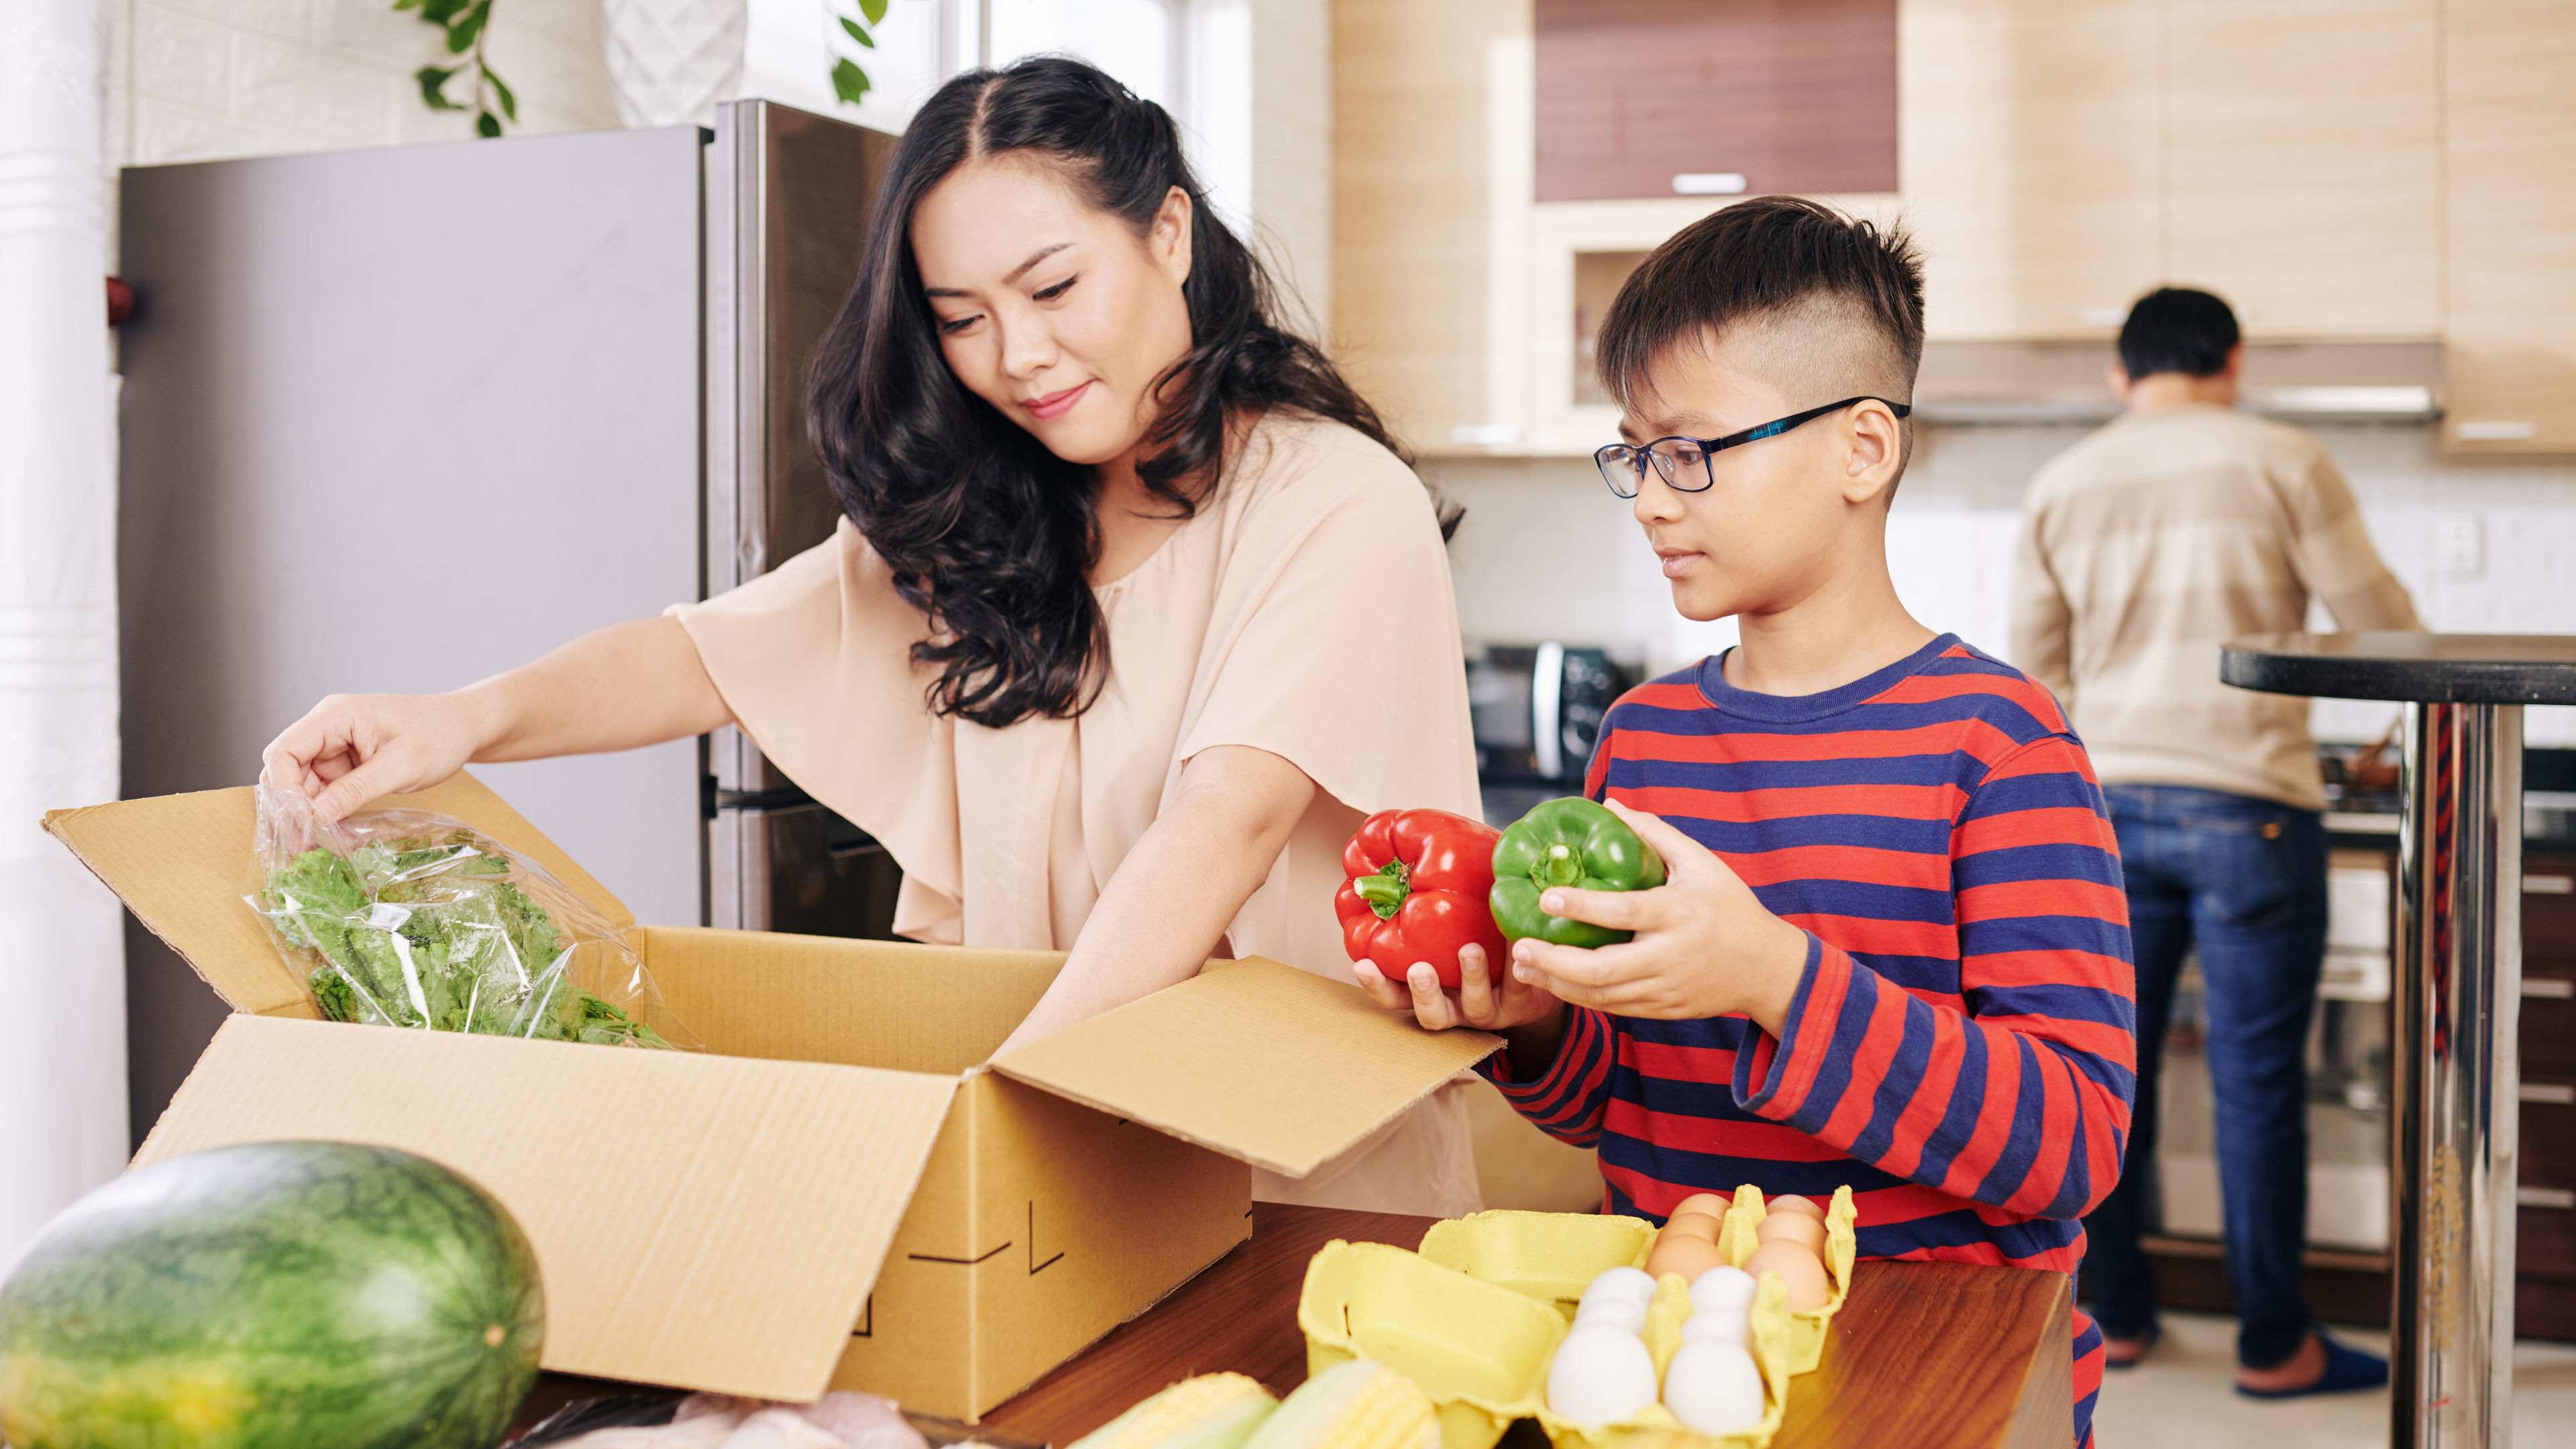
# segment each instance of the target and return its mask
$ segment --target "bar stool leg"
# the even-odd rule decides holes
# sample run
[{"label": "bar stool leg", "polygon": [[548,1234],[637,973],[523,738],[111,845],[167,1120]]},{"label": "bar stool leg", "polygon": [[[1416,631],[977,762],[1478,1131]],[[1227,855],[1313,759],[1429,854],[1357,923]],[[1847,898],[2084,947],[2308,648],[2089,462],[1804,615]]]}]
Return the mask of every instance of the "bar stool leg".
[{"label": "bar stool leg", "polygon": [[2399,860],[2392,1155],[2392,1449],[2502,1449],[2511,1441],[2514,1245],[2517,1181],[2521,959],[2521,706],[2416,702],[2408,707]]}]

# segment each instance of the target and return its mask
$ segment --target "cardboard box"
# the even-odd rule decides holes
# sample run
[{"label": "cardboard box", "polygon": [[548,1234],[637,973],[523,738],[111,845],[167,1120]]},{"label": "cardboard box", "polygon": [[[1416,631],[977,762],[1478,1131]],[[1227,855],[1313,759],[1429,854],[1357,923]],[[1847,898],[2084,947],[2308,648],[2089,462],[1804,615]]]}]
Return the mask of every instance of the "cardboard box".
[{"label": "cardboard box", "polygon": [[[1216,962],[1189,981],[987,1063],[1053,978],[1062,956],[657,926],[629,931],[673,1013],[709,1043],[708,1053],[660,1052],[324,1023],[246,903],[254,792],[241,788],[53,812],[45,824],[236,1008],[138,1153],[135,1163],[254,1140],[323,1139],[390,1145],[451,1165],[496,1193],[529,1233],[545,1273],[548,1370],[806,1402],[837,1386],[881,1391],[917,1411],[973,1420],[1229,1251],[1250,1232],[1248,1162],[1297,1177],[1358,1142],[1498,1044],[1476,1033],[1429,1034],[1374,1008],[1357,989],[1269,961]],[[383,802],[452,815],[535,860],[623,927],[632,913],[479,782],[462,775],[437,789]]]}]

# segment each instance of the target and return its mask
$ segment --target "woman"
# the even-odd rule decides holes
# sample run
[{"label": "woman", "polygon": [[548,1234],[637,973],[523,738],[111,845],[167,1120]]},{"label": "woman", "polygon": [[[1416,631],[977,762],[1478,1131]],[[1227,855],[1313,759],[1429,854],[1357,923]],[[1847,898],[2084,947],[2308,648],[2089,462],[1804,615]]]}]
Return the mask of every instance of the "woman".
[{"label": "woman", "polygon": [[[266,778],[315,796],[324,818],[444,779],[464,764],[631,748],[737,724],[803,788],[884,842],[905,871],[895,929],[928,942],[1070,950],[1063,972],[1002,1051],[1190,977],[1209,954],[1264,955],[1351,980],[1331,908],[1342,844],[1366,812],[1407,804],[1477,813],[1478,794],[1442,519],[1371,410],[1315,348],[1281,328],[1261,265],[1207,207],[1167,114],[1081,62],[1047,57],[953,79],[921,109],[895,151],[854,291],[819,348],[811,382],[816,441],[846,515],[834,539],[730,594],[590,634],[531,664],[447,695],[328,698],[268,747]],[[1478,1205],[1463,1108],[1455,1086],[1300,1183],[1259,1175],[1257,1198],[1453,1215]]]}]

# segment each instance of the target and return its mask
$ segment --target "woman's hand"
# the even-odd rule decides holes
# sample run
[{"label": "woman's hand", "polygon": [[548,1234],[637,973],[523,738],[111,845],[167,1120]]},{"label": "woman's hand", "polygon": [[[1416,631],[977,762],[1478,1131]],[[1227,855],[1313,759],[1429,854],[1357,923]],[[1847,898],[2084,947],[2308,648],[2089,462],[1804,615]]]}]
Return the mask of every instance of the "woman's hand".
[{"label": "woman's hand", "polygon": [[684,628],[672,618],[634,620],[594,631],[531,663],[451,693],[435,695],[334,695],[274,739],[263,753],[263,782],[311,797],[319,820],[333,822],[378,797],[436,786],[467,763],[522,760],[630,749],[701,734],[733,721]]},{"label": "woman's hand", "polygon": [[1488,962],[1483,946],[1469,943],[1458,951],[1461,987],[1444,991],[1432,964],[1415,963],[1403,983],[1389,979],[1369,960],[1354,963],[1355,976],[1374,1001],[1390,1011],[1411,1011],[1420,1025],[1433,1031],[1462,1026],[1496,1032],[1548,1022],[1561,1013],[1564,1003],[1543,988],[1520,981],[1502,970],[1501,962]]},{"label": "woman's hand", "polygon": [[1433,1031],[1462,1026],[1499,1033],[1506,1040],[1513,1079],[1523,1081],[1537,1080],[1557,1056],[1566,1025],[1565,1002],[1547,990],[1504,970],[1502,962],[1489,962],[1481,945],[1470,944],[1459,950],[1461,985],[1456,991],[1443,990],[1430,963],[1415,963],[1403,985],[1386,978],[1371,961],[1353,964],[1359,983],[1379,1005],[1393,1011],[1411,1010],[1420,1025]]},{"label": "woman's hand", "polygon": [[470,690],[446,694],[418,696],[383,694],[329,696],[275,738],[263,752],[262,783],[309,796],[322,823],[334,822],[377,797],[427,788],[450,778],[487,744],[492,728],[488,709]]}]

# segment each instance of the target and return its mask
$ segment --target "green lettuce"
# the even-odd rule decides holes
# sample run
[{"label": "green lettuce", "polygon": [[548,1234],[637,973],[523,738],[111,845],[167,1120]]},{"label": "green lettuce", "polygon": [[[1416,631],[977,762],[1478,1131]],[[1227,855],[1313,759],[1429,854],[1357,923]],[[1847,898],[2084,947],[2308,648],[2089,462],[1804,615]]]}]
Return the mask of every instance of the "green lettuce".
[{"label": "green lettuce", "polygon": [[289,947],[310,948],[322,958],[307,977],[320,1011],[330,1020],[552,1040],[662,1047],[669,1044],[649,1026],[571,980],[571,948],[546,908],[511,880],[512,863],[467,830],[436,840],[408,838],[371,843],[343,855],[318,847],[295,856],[274,873],[258,904]]}]

